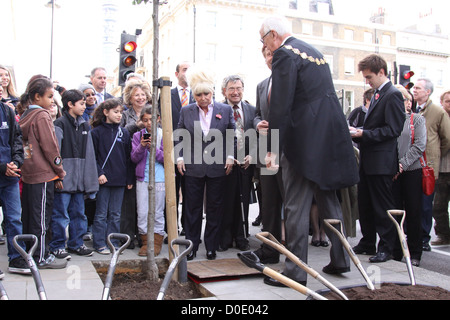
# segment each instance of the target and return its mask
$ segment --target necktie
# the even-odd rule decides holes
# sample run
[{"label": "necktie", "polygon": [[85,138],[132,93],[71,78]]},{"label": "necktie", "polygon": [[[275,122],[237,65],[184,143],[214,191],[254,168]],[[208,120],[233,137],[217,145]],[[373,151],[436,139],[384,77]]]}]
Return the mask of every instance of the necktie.
[{"label": "necktie", "polygon": [[97,105],[98,105],[103,102],[103,94],[101,92],[97,92],[96,95],[97,101]]},{"label": "necktie", "polygon": [[239,107],[236,105],[233,106],[234,113],[234,117],[236,124],[236,134],[238,146],[239,151],[242,148],[244,144],[243,141],[244,129],[243,125],[242,118],[239,112]]},{"label": "necktie", "polygon": [[187,106],[189,102],[188,99],[187,90],[185,89],[183,89],[183,95],[182,93],[181,103],[182,107]]}]

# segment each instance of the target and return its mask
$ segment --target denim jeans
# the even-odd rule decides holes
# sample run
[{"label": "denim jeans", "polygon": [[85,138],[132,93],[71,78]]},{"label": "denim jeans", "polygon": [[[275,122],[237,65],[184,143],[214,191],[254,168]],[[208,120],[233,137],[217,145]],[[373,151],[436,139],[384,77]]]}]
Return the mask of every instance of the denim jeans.
[{"label": "denim jeans", "polygon": [[[21,203],[20,196],[19,183],[13,183],[13,184],[1,187],[0,188],[0,198],[2,202],[3,217],[6,235],[7,235],[7,240],[8,256],[10,260],[20,257],[20,255],[13,245],[13,238],[17,235],[21,235],[23,230],[22,226],[21,215]],[[26,252],[26,247],[24,243],[20,240],[19,244]]]},{"label": "denim jeans", "polygon": [[[120,233],[120,221],[121,209],[125,187],[116,187],[100,186],[97,196],[96,209],[92,230],[93,236],[93,245],[96,250],[107,247],[106,240],[107,236],[111,233]],[[118,248],[119,242],[113,239],[113,245]]]},{"label": "denim jeans", "polygon": [[[53,212],[50,227],[52,234],[51,242],[49,244],[50,251],[54,251],[58,249],[64,249],[66,240],[68,249],[77,249],[83,245],[83,236],[87,231],[87,219],[85,215],[84,194],[80,193],[55,192],[53,207]],[[69,227],[69,240],[66,239],[66,228]]]}]

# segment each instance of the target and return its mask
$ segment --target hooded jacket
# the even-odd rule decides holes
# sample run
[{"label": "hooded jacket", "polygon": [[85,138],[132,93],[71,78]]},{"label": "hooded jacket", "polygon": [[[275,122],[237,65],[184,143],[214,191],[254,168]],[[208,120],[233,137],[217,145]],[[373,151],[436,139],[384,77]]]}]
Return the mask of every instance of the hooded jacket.
[{"label": "hooded jacket", "polygon": [[89,124],[80,116],[75,119],[67,111],[63,111],[63,116],[56,119],[54,123],[56,135],[60,149],[66,175],[64,179],[63,189],[58,191],[71,193],[78,192],[92,193],[97,192],[99,188],[96,161]]},{"label": "hooded jacket", "polygon": [[20,119],[19,124],[23,134],[24,162],[22,169],[22,179],[24,183],[30,184],[34,184],[46,182],[53,180],[57,178],[63,179],[65,175],[59,149],[51,116],[47,110],[35,105],[31,105],[25,112]]}]

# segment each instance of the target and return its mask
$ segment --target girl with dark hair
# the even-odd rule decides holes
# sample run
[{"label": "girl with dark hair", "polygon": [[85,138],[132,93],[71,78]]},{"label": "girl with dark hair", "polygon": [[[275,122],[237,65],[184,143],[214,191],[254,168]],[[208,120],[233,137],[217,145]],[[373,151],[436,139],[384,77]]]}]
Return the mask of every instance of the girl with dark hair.
[{"label": "girl with dark hair", "polygon": [[52,120],[49,111],[53,103],[54,90],[52,82],[44,78],[39,78],[29,82],[27,90],[20,98],[20,103],[25,111],[20,119],[19,124],[23,133],[24,157],[24,163],[22,167],[22,179],[23,183],[22,200],[22,210],[23,234],[35,234],[38,239],[38,246],[34,258],[39,268],[64,268],[67,264],[66,260],[61,261],[55,259],[54,255],[50,254],[47,245],[48,230],[51,216],[53,209],[54,189],[63,189],[62,180],[66,173],[63,168],[59,149]]},{"label": "girl with dark hair", "polygon": [[[95,250],[102,255],[111,253],[106,244],[107,234],[120,232],[120,223],[121,209],[125,187],[131,189],[133,185],[133,175],[130,157],[131,149],[131,141],[129,132],[124,128],[119,127],[122,117],[123,107],[120,100],[113,98],[101,103],[95,110],[93,115],[92,124],[93,128],[91,132],[97,164],[98,180],[100,186],[97,194],[96,207],[92,230],[93,234],[93,245]],[[117,247],[119,243],[112,242]]]}]

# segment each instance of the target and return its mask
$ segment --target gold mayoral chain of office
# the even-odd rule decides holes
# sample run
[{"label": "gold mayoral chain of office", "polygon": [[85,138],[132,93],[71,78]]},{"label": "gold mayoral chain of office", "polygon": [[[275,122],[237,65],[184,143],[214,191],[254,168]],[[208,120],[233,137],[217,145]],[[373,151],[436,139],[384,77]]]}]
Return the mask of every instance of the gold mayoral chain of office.
[{"label": "gold mayoral chain of office", "polygon": [[303,59],[308,60],[313,63],[315,63],[320,66],[320,65],[324,65],[327,64],[326,60],[323,58],[320,59],[312,57],[313,56],[308,56],[305,52],[301,52],[299,49],[295,48],[294,48],[290,45],[284,45],[285,48],[289,50],[290,50],[297,55],[298,55]]}]

